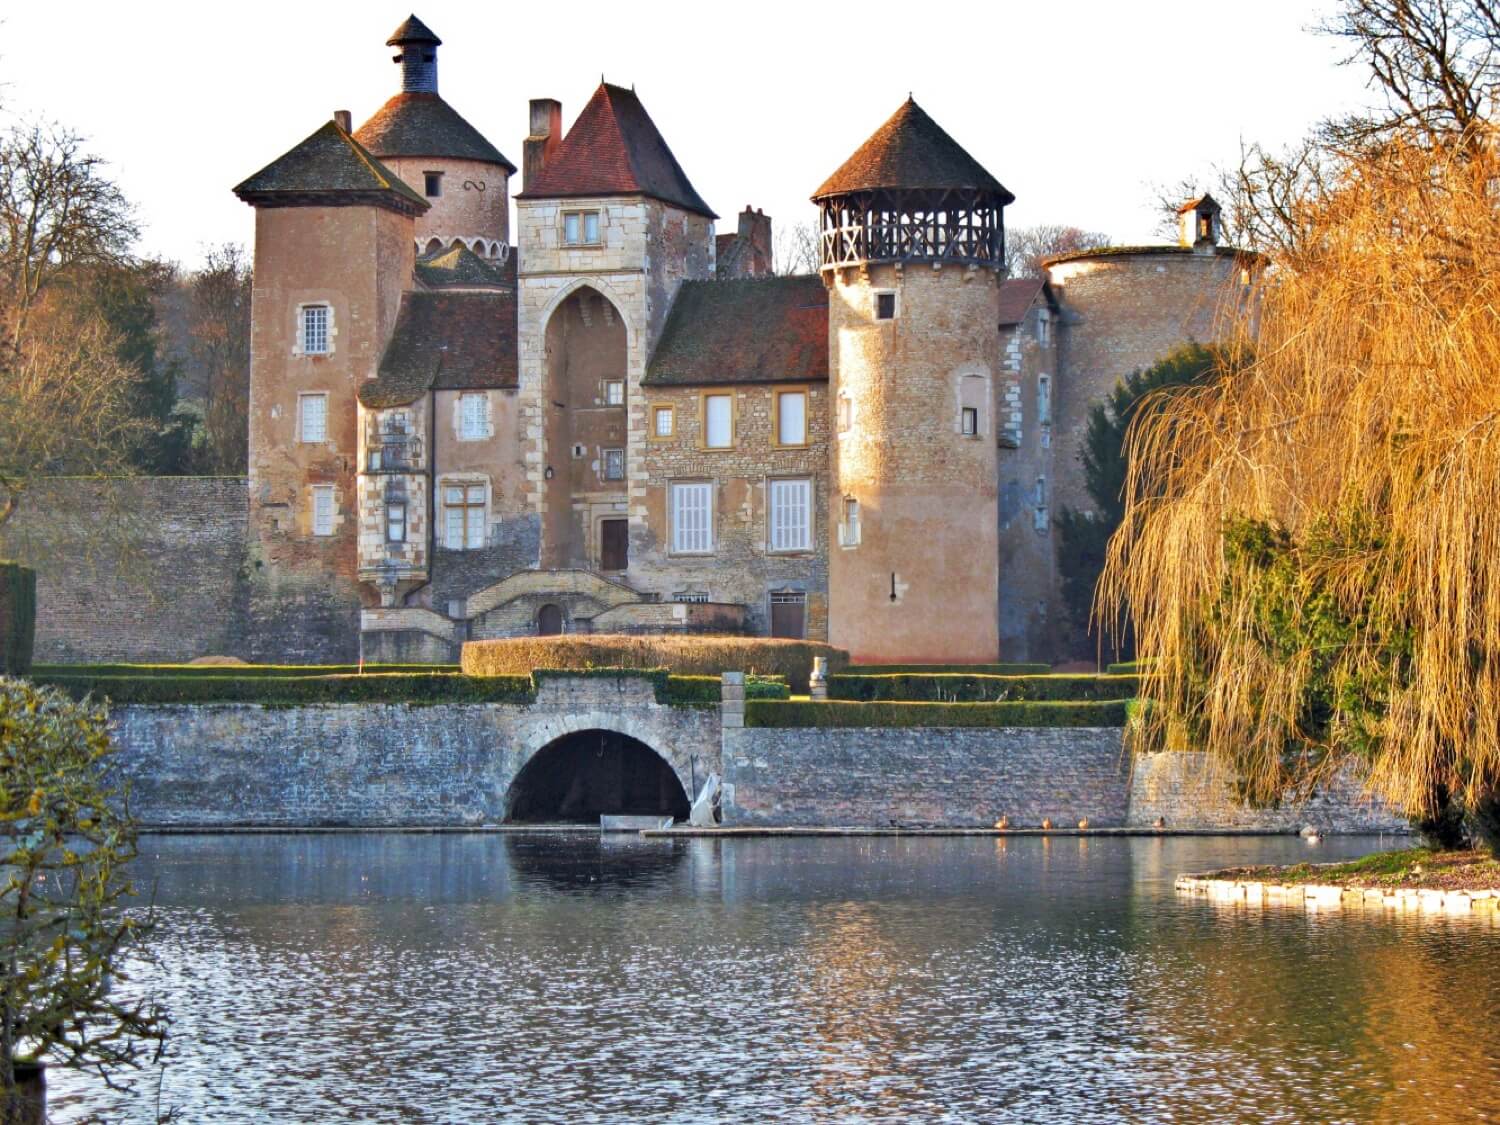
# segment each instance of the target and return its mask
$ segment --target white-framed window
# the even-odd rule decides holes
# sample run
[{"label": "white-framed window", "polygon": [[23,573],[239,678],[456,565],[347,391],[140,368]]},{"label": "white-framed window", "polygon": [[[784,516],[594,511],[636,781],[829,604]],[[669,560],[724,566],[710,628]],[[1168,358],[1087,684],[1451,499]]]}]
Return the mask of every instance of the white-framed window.
[{"label": "white-framed window", "polygon": [[704,447],[710,449],[723,449],[732,447],[734,438],[733,413],[733,400],[730,394],[705,394],[702,399],[703,435]]},{"label": "white-framed window", "polygon": [[774,552],[808,551],[812,544],[812,487],[809,479],[774,479],[769,482],[768,520],[770,532],[770,550]]},{"label": "white-framed window", "polygon": [[896,290],[877,290],[874,295],[875,301],[875,319],[884,321],[895,319],[898,314],[898,302]]},{"label": "white-framed window", "polygon": [[669,404],[659,404],[652,407],[652,427],[651,436],[655,439],[666,439],[672,437],[675,432],[675,411],[673,406]]},{"label": "white-framed window", "polygon": [[407,507],[405,501],[387,501],[386,508],[386,543],[404,543],[406,539],[406,524]]},{"label": "white-framed window", "polygon": [[312,531],[314,536],[329,536],[333,534],[336,514],[334,485],[316,485],[311,488],[312,520]]},{"label": "white-framed window", "polygon": [[306,355],[325,355],[330,353],[330,307],[325,304],[311,304],[302,306],[300,310],[299,337],[299,350]]},{"label": "white-framed window", "polygon": [[698,591],[680,591],[673,594],[672,598],[674,602],[690,604],[706,604],[710,602],[710,596],[708,592]]},{"label": "white-framed window", "polygon": [[607,380],[604,385],[606,405],[619,406],[624,404],[625,398],[624,394],[625,386],[623,380]]},{"label": "white-framed window", "polygon": [[1046,375],[1039,375],[1037,382],[1037,403],[1038,421],[1041,426],[1048,426],[1051,422],[1051,399],[1050,378]]},{"label": "white-framed window", "polygon": [[966,406],[961,408],[961,433],[965,436],[976,436],[978,432],[978,408]]},{"label": "white-framed window", "polygon": [[623,481],[625,477],[625,449],[616,448],[603,450],[603,479],[607,481]]},{"label": "white-framed window", "polygon": [[711,554],[714,548],[713,519],[713,485],[709,482],[673,482],[670,486],[671,540],[673,554]]},{"label": "white-framed window", "polygon": [[298,396],[298,440],[303,443],[322,443],[327,441],[327,409],[328,397],[326,393],[306,393]]},{"label": "white-framed window", "polygon": [[839,529],[839,542],[841,547],[852,547],[859,544],[861,537],[860,506],[858,499],[851,497],[844,497],[841,506]]},{"label": "white-framed window", "polygon": [[443,546],[453,550],[470,550],[484,547],[486,536],[486,489],[484,483],[456,481],[442,483],[441,490],[443,525]]},{"label": "white-framed window", "polygon": [[587,211],[567,211],[563,213],[563,244],[568,246],[598,245],[600,241],[600,214],[596,209]]},{"label": "white-framed window", "polygon": [[782,446],[804,446],[807,442],[807,409],[808,395],[805,390],[775,391],[775,444]]},{"label": "white-framed window", "polygon": [[464,393],[459,396],[459,439],[463,441],[481,440],[489,436],[489,402],[488,395],[482,392]]},{"label": "white-framed window", "polygon": [[854,403],[851,397],[846,394],[840,394],[837,401],[837,428],[840,433],[848,432],[853,426],[855,412]]}]

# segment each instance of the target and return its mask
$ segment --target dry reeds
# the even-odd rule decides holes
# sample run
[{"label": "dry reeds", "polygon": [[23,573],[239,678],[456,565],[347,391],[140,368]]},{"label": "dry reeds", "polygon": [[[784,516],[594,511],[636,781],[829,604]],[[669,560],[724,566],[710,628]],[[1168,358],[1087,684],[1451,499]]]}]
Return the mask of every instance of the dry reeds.
[{"label": "dry reeds", "polygon": [[[1112,541],[1096,607],[1106,618],[1127,614],[1154,672],[1143,736],[1165,745],[1186,740],[1239,770],[1251,795],[1267,798],[1316,781],[1356,752],[1370,759],[1370,788],[1414,816],[1429,815],[1442,788],[1473,805],[1500,788],[1500,213],[1500,166],[1492,145],[1468,139],[1449,148],[1397,141],[1345,161],[1334,187],[1294,216],[1305,233],[1260,285],[1258,327],[1241,313],[1230,331],[1242,364],[1207,385],[1174,392],[1161,411],[1143,409],[1129,435],[1130,466],[1124,523]],[[1295,571],[1287,632],[1305,639],[1290,651],[1267,632],[1264,580],[1236,567],[1225,530],[1246,519],[1285,533]],[[1318,676],[1329,685],[1327,723],[1310,730],[1308,698]],[[1340,620],[1344,631],[1322,637],[1314,613]],[[1360,723],[1374,736],[1364,741],[1346,737]]]}]

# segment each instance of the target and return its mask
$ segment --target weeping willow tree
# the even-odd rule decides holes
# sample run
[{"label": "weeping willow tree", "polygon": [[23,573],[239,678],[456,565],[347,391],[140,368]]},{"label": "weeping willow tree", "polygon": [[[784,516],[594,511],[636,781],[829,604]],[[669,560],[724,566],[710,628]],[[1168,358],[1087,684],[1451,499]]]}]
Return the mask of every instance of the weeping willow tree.
[{"label": "weeping willow tree", "polygon": [[1434,822],[1456,803],[1492,831],[1500,793],[1500,162],[1489,130],[1473,126],[1442,142],[1398,132],[1342,155],[1324,189],[1296,201],[1290,217],[1299,233],[1263,282],[1256,316],[1241,314],[1228,328],[1242,362],[1205,385],[1178,391],[1132,426],[1124,519],[1108,553],[1099,607],[1130,616],[1141,655],[1152,662],[1151,706],[1138,735],[1158,745],[1193,745],[1235,769],[1249,798],[1267,801],[1318,785],[1353,756],[1368,762],[1371,789],[1421,821]]}]

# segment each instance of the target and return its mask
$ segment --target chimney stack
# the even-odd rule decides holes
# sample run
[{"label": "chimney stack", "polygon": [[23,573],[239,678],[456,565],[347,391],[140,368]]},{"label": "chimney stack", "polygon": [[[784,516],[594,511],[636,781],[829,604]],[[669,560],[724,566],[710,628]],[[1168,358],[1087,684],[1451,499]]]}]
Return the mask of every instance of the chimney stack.
[{"label": "chimney stack", "polygon": [[530,188],[561,140],[561,103],[555,99],[542,98],[530,100],[530,134],[523,144],[523,191]]},{"label": "chimney stack", "polygon": [[352,133],[352,119],[350,110],[340,109],[334,111],[332,117],[333,121],[344,133]]}]

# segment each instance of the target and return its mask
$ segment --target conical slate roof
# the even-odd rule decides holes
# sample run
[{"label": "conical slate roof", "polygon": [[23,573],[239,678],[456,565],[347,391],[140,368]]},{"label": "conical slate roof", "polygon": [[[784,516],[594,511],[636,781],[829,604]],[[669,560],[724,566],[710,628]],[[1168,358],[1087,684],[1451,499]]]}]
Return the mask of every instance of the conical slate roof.
[{"label": "conical slate roof", "polygon": [[562,141],[520,198],[560,198],[594,196],[645,195],[711,218],[717,218],[692,185],[634,91],[602,82]]},{"label": "conical slate roof", "polygon": [[312,203],[369,203],[416,215],[426,211],[431,205],[333,121],[329,121],[293,148],[234,188],[234,193],[247,203],[272,206]]},{"label": "conical slate roof", "polygon": [[813,194],[813,199],[870,190],[977,190],[999,194],[1008,205],[1015,197],[940,127],[921,107],[910,98]]},{"label": "conical slate roof", "polygon": [[391,98],[354,133],[355,138],[378,157],[425,157],[469,159],[505,166],[510,174],[516,171],[515,165],[435,92],[404,91]]},{"label": "conical slate roof", "polygon": [[441,40],[413,14],[395,30],[385,44],[389,46],[399,45],[405,43],[430,43],[434,45],[441,45]]}]

